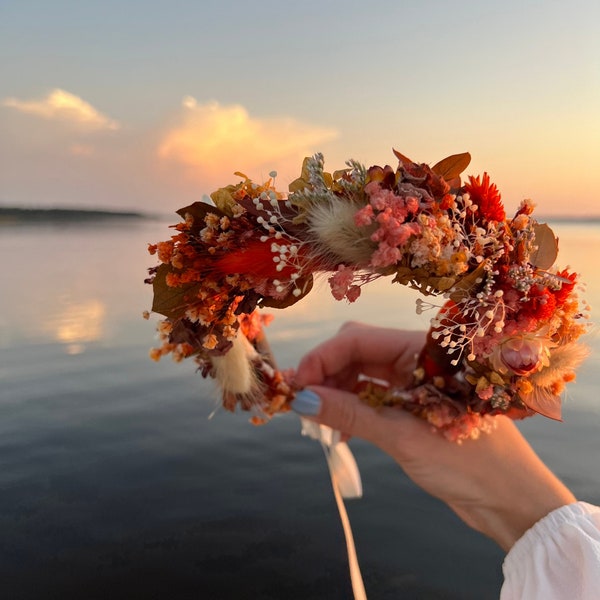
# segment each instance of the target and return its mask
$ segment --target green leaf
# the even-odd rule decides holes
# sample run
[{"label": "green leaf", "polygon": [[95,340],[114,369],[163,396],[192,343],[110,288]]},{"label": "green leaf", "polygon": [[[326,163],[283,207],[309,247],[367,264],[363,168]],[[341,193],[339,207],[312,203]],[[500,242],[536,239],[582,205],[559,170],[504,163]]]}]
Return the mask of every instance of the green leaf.
[{"label": "green leaf", "polygon": [[552,229],[546,224],[542,224],[536,223],[534,227],[535,242],[536,248],[531,254],[529,259],[530,263],[540,269],[545,270],[549,269],[554,263],[558,255],[558,241]]},{"label": "green leaf", "polygon": [[172,287],[167,284],[166,280],[168,273],[175,272],[171,266],[166,264],[163,264],[159,266],[153,281],[153,288],[154,294],[152,307],[152,311],[165,316],[170,319],[178,319],[184,315],[190,303],[197,298],[198,291],[201,287],[199,283],[188,284],[177,287]]}]

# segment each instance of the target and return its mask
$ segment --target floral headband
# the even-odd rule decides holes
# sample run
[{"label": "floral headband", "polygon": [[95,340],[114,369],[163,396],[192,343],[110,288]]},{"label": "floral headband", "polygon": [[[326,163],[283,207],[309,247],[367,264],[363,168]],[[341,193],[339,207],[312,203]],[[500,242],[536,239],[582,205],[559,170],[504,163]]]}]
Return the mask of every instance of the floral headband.
[{"label": "floral headband", "polygon": [[[589,351],[576,340],[586,331],[589,308],[578,298],[578,275],[553,267],[558,253],[558,241],[549,226],[535,221],[532,202],[523,201],[513,218],[508,219],[497,189],[486,174],[461,182],[460,175],[471,161],[468,153],[451,156],[432,166],[417,164],[395,150],[398,168],[374,166],[368,169],[354,160],[346,168],[330,174],[324,171],[322,154],[304,160],[301,177],[290,184],[288,195],[275,190],[272,178],[260,185],[238,172],[239,182],[211,193],[212,203],[198,202],[177,211],[182,219],[170,240],[148,246],[161,263],[148,270],[154,293],[152,310],[166,317],[158,326],[162,346],[151,351],[154,360],[170,353],[175,360],[193,357],[204,376],[214,377],[222,388],[224,408],[232,411],[237,407],[254,412],[253,421],[260,424],[276,413],[288,411],[294,396],[293,378],[279,371],[265,341],[263,327],[271,318],[257,310],[266,307],[284,309],[310,294],[314,277],[325,273],[336,300],[357,301],[365,284],[383,276],[420,291],[426,298],[442,297],[443,303],[433,319],[410,386],[400,389],[367,380],[357,393],[372,406],[399,406],[426,420],[452,440],[468,439],[491,427],[490,416],[501,414],[520,419],[537,413],[560,420],[561,393]],[[418,299],[417,313],[436,306],[427,299]]]}]

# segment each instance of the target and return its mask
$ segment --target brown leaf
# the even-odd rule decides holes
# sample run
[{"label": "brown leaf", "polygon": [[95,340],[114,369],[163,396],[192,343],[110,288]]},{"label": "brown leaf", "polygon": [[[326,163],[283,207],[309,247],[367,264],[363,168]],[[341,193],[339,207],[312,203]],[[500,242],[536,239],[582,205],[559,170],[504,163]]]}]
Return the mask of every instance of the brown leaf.
[{"label": "brown leaf", "polygon": [[462,185],[460,175],[449,180],[445,180],[451,190],[458,190]]},{"label": "brown leaf", "polygon": [[534,391],[530,394],[520,398],[528,408],[544,416],[558,421],[562,421],[561,410],[561,400],[560,396],[555,395],[545,388],[539,387],[534,387]]},{"label": "brown leaf", "polygon": [[394,149],[392,149],[394,154],[399,160],[402,164],[412,164],[413,162],[412,160],[404,155],[398,151]]},{"label": "brown leaf", "polygon": [[444,178],[448,183],[460,175],[464,171],[471,161],[471,155],[467,152],[463,153],[457,154],[448,157],[438,162],[432,167],[432,171]]},{"label": "brown leaf", "polygon": [[296,280],[297,287],[301,290],[301,294],[297,296],[290,292],[284,299],[276,299],[269,297],[264,297],[259,304],[264,307],[282,309],[293,305],[307,295],[311,290],[313,286],[313,275],[308,275],[307,277]]},{"label": "brown leaf", "polygon": [[546,224],[540,224],[538,223],[534,225],[535,243],[537,247],[530,255],[529,260],[531,264],[543,270],[549,269],[554,263],[558,254],[558,241],[551,228]]},{"label": "brown leaf", "polygon": [[169,273],[173,271],[172,266],[163,264],[158,267],[153,283],[153,288],[154,294],[152,307],[152,311],[163,315],[171,319],[177,319],[184,315],[190,300],[196,298],[201,285],[198,283],[188,284],[178,287],[171,287],[167,285],[166,278]]},{"label": "brown leaf", "polygon": [[479,264],[475,270],[458,280],[454,287],[455,287],[449,298],[455,302],[459,302],[464,298],[471,295],[474,287],[480,285],[485,278],[487,261],[484,261]]},{"label": "brown leaf", "polygon": [[433,281],[431,285],[436,289],[442,292],[444,292],[452,288],[456,281],[455,277],[440,277],[436,278],[432,278]]},{"label": "brown leaf", "polygon": [[417,269],[400,266],[395,269],[395,276],[391,283],[399,283],[410,287],[417,290],[424,295],[438,295],[453,287],[455,283],[456,279],[452,277],[439,277],[433,276],[425,269],[421,268]]},{"label": "brown leaf", "polygon": [[204,217],[210,213],[216,214],[220,217],[226,214],[214,206],[203,202],[194,202],[194,203],[175,212],[185,220],[186,218],[186,214],[190,214],[193,219],[193,224],[190,231],[196,232],[205,227]]}]

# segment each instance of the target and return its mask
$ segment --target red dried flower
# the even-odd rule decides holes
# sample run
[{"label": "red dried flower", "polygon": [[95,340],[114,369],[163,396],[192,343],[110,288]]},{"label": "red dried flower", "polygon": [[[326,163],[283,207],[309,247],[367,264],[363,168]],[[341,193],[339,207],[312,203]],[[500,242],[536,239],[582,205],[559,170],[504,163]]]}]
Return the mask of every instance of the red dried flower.
[{"label": "red dried flower", "polygon": [[571,295],[577,280],[577,273],[569,273],[566,269],[557,273],[557,276],[562,279],[562,284],[559,290],[553,291],[557,306],[561,306],[567,299]]},{"label": "red dried flower", "polygon": [[533,286],[529,292],[529,300],[523,303],[522,315],[530,316],[541,322],[548,320],[553,314],[556,308],[556,297],[549,291],[547,287]]},{"label": "red dried flower", "polygon": [[504,221],[506,217],[504,207],[501,201],[501,196],[495,184],[491,184],[488,173],[484,173],[482,178],[470,176],[469,183],[465,184],[465,189],[469,194],[471,199],[478,207],[477,214],[483,219],[490,221]]}]

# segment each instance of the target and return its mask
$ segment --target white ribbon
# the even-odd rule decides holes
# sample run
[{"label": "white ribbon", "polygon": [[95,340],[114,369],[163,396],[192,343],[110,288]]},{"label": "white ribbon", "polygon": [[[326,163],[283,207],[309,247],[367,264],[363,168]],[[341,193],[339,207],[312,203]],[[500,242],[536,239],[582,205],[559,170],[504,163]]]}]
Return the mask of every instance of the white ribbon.
[{"label": "white ribbon", "polygon": [[302,418],[302,434],[320,442],[326,457],[331,478],[333,491],[345,537],[352,588],[355,600],[367,600],[366,594],[359,565],[350,523],[343,499],[358,498],[362,497],[362,484],[359,470],[351,450],[345,442],[340,441],[340,433],[327,427]]}]

